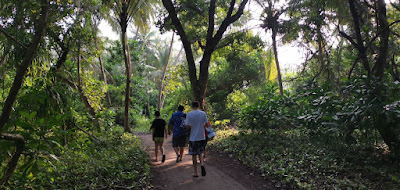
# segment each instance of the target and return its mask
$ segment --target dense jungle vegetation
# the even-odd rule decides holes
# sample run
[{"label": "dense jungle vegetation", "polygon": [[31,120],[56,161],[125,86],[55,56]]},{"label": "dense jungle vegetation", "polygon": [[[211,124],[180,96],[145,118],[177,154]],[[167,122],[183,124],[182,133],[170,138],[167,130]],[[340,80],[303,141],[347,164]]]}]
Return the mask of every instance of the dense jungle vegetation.
[{"label": "dense jungle vegetation", "polygon": [[[211,147],[240,159],[244,164],[256,168],[266,176],[295,188],[314,189],[352,189],[400,189],[400,2],[386,0],[105,0],[0,0],[0,189],[151,189],[149,159],[135,134],[148,132],[154,110],[160,110],[163,118],[168,119],[180,103],[190,112],[190,101],[199,101],[218,134]],[[304,58],[289,70],[282,69],[283,62],[278,58],[294,56],[281,54],[280,49],[289,45],[298,47]],[[118,40],[109,39],[110,34],[104,34],[101,23],[107,23],[119,36]]]}]

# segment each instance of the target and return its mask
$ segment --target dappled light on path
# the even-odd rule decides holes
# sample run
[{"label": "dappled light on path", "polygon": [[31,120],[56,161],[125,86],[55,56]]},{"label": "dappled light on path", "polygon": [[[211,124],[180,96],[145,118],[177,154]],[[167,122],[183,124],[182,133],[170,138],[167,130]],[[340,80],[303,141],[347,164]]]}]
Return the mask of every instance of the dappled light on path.
[{"label": "dappled light on path", "polygon": [[[196,178],[191,177],[193,173],[192,160],[191,156],[187,154],[187,148],[185,151],[182,162],[176,163],[176,155],[172,147],[172,140],[169,136],[164,144],[164,148],[166,155],[166,160],[163,164],[161,161],[155,162],[151,162],[152,169],[153,175],[153,184],[155,185],[154,189],[192,189],[196,190],[207,189],[220,189],[218,190],[228,189],[232,190],[233,189],[248,189],[234,179],[219,168],[209,164],[205,161],[205,166],[208,174],[204,177],[200,176]],[[154,144],[151,139],[151,135],[141,135],[143,142],[144,149],[149,153],[151,161],[155,159],[154,152]],[[200,166],[199,169],[200,172]]]}]

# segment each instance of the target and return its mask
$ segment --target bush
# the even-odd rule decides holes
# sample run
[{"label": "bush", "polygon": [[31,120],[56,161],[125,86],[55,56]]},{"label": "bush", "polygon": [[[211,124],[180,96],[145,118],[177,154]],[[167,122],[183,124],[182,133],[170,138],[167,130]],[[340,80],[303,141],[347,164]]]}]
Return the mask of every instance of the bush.
[{"label": "bush", "polygon": [[239,132],[234,130],[223,130],[217,131],[217,137],[212,141],[210,141],[211,146],[234,155],[247,166],[256,168],[261,172],[263,176],[267,176],[274,181],[282,182],[291,186],[303,189],[372,189],[378,188],[381,189],[397,189],[400,185],[400,171],[399,164],[394,161],[389,159],[388,155],[383,155],[378,149],[370,149],[356,145],[348,147],[330,147],[312,138],[302,130],[298,129],[285,130],[271,130],[267,133],[262,133],[243,131]]},{"label": "bush", "polygon": [[267,86],[265,94],[261,97],[254,103],[244,108],[239,114],[239,125],[241,128],[261,131],[265,131],[271,129],[284,128],[293,126],[297,115],[296,110],[296,104],[295,99],[289,96],[281,96],[276,94],[277,86]]},{"label": "bush", "polygon": [[[400,87],[400,83],[395,83],[379,85],[377,81],[372,80],[363,77],[356,78],[343,84],[339,92],[332,88],[329,82],[322,85],[315,83],[305,84],[295,89],[296,96],[288,94],[281,96],[277,94],[275,86],[268,86],[263,96],[254,103],[244,108],[239,115],[239,126],[243,129],[250,129],[263,132],[273,129],[301,128],[306,129],[304,132],[311,134],[313,138],[317,138],[323,142],[337,144],[344,143],[348,144],[361,143],[371,146],[378,142],[382,141],[382,139],[372,138],[380,135],[378,127],[390,129],[397,136],[400,134],[398,129],[400,122],[400,97],[398,93]],[[376,96],[377,88],[382,88],[382,96]]]},{"label": "bush", "polygon": [[[117,189],[121,188],[138,189],[150,189],[150,178],[149,176],[150,168],[147,155],[141,148],[141,144],[139,138],[122,132],[122,130],[116,130],[113,127],[111,130],[99,137],[97,141],[89,141],[85,134],[80,134],[76,141],[70,143],[69,147],[65,149],[60,157],[52,156],[59,162],[52,162],[49,160],[44,160],[33,165],[36,169],[36,172],[32,172],[24,175],[23,171],[16,173],[5,189]],[[21,176],[27,175],[27,180]]]}]

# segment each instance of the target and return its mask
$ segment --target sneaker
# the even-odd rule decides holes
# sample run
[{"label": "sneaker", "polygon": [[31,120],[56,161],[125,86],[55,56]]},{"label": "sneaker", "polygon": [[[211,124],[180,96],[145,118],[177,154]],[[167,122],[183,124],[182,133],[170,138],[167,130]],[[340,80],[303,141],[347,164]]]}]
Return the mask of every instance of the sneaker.
[{"label": "sneaker", "polygon": [[180,155],[177,155],[176,162],[177,163],[180,161],[180,159],[179,161]]},{"label": "sneaker", "polygon": [[201,172],[202,176],[206,176],[206,171],[204,166],[201,166]]},{"label": "sneaker", "polygon": [[162,159],[162,163],[166,162],[165,161],[165,155],[163,155]]}]

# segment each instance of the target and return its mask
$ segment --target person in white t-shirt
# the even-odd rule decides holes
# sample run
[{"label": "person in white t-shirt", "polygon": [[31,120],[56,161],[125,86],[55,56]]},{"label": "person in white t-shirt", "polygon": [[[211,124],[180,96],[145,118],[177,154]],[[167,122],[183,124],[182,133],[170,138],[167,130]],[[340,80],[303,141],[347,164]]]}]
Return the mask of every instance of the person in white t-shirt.
[{"label": "person in white t-shirt", "polygon": [[199,156],[201,168],[201,172],[202,176],[206,176],[206,171],[204,165],[204,159],[203,155],[205,148],[206,142],[204,126],[208,121],[207,117],[205,112],[199,110],[199,102],[196,101],[192,102],[192,107],[193,111],[190,112],[186,115],[185,126],[191,129],[190,133],[189,144],[189,154],[192,155],[192,156],[194,171],[193,177],[198,177],[197,164],[197,156]]}]

